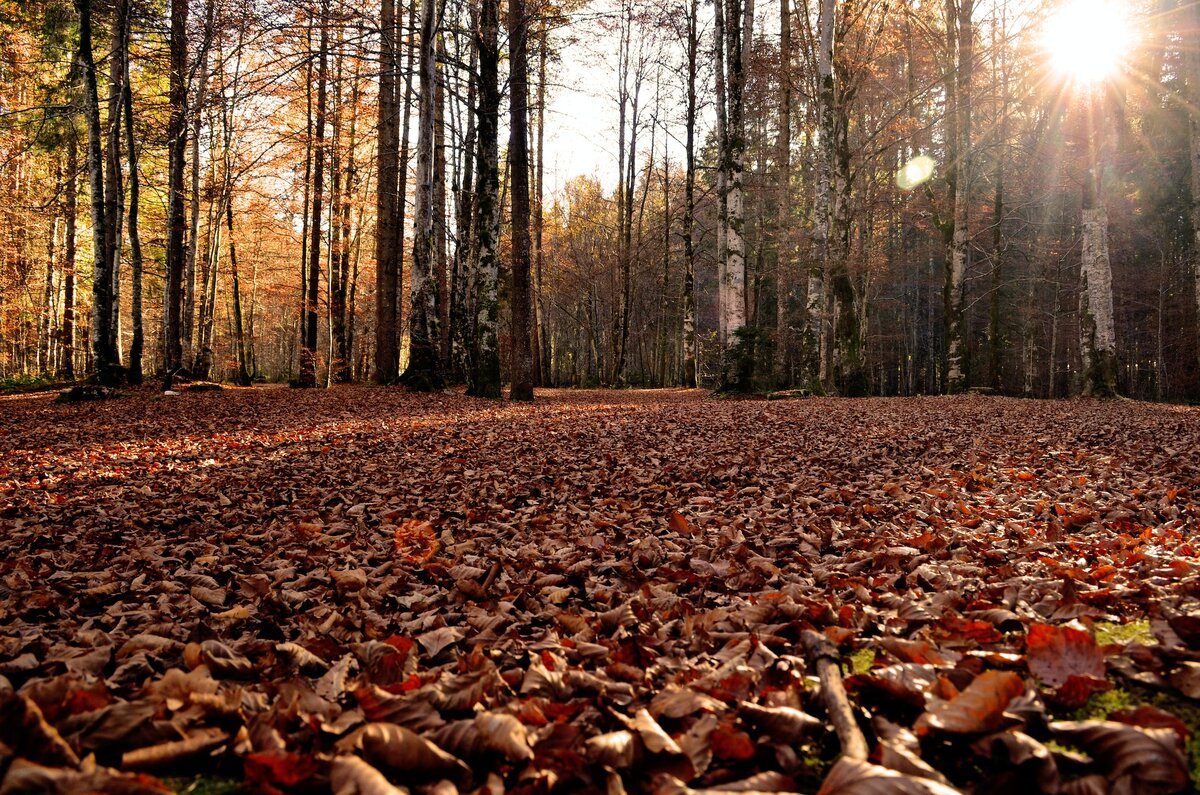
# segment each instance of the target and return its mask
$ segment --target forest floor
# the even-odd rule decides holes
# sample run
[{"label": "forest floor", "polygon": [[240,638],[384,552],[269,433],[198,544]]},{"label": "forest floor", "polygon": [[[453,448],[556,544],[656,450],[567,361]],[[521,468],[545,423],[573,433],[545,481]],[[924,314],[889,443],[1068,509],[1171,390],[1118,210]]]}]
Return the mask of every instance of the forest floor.
[{"label": "forest floor", "polygon": [[[1200,525],[1200,409],[1117,402],[1040,402],[981,397],[861,400],[725,401],[697,392],[543,392],[532,406],[366,387],[305,392],[266,388],[164,397],[149,392],[92,404],[57,405],[47,395],[0,398],[0,792],[159,792],[169,787],[200,791],[392,793],[392,784],[432,793],[787,791],[834,793],[1163,793],[1189,790],[1200,759],[1200,560],[1192,539]],[[837,646],[851,705],[871,749],[871,763],[843,759],[801,637],[814,629]]]}]

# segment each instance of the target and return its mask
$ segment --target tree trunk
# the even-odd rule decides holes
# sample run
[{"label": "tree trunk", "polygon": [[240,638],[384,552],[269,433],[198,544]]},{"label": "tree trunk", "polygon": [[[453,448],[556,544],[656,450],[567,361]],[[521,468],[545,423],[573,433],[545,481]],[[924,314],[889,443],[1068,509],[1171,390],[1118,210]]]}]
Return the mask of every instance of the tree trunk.
[{"label": "tree trunk", "polygon": [[232,284],[232,310],[234,329],[234,342],[235,356],[238,368],[235,381],[240,386],[247,387],[252,385],[244,327],[239,273],[234,232],[234,217],[232,207],[232,200],[226,202],[225,210],[230,262],[230,272]]},{"label": "tree trunk", "polygon": [[725,153],[728,147],[726,62],[725,47],[725,17],[724,0],[714,0],[713,65],[715,80],[717,162],[715,180],[717,207],[716,250],[718,296],[718,348],[723,354],[728,343],[728,312],[726,305],[728,298],[727,282],[728,238],[728,175]]},{"label": "tree trunk", "polygon": [[167,231],[164,325],[164,387],[169,388],[175,375],[183,368],[183,287],[186,263],[185,240],[184,190],[187,108],[187,0],[171,0],[170,60],[169,83]]},{"label": "tree trunk", "polygon": [[419,54],[420,99],[419,103],[416,184],[414,211],[414,238],[411,274],[409,326],[410,354],[408,365],[400,380],[407,386],[420,392],[442,388],[438,314],[434,209],[434,159],[436,86],[437,74],[435,56],[441,5],[440,0],[423,0]]},{"label": "tree trunk", "polygon": [[67,174],[64,203],[65,231],[63,269],[63,316],[61,328],[59,374],[63,380],[75,380],[74,362],[75,350],[75,324],[76,318],[75,303],[77,244],[78,162],[78,141],[73,128],[68,134],[66,170]]},{"label": "tree trunk", "polygon": [[834,154],[834,107],[836,100],[836,85],[833,67],[833,59],[836,0],[820,0],[818,25],[817,56],[819,88],[817,108],[819,121],[813,219],[812,251],[807,287],[805,336],[803,350],[804,379],[812,386],[828,390],[830,385],[826,351],[829,347],[829,326],[826,316],[826,281],[830,268],[831,189]]},{"label": "tree trunk", "polygon": [[[1200,109],[1200,49],[1193,46],[1185,48],[1188,70],[1187,79],[1190,101],[1188,105],[1189,114],[1191,177],[1191,216],[1193,236],[1192,247],[1192,258],[1198,333],[1200,330]],[[1200,30],[1200,4],[1192,4],[1191,27],[1193,31]],[[1197,355],[1200,359],[1200,336],[1198,336]]]},{"label": "tree trunk", "polygon": [[397,223],[398,204],[404,199],[398,193],[399,174],[396,81],[397,70],[395,0],[381,0],[381,41],[378,107],[377,167],[378,181],[377,195],[376,256],[376,336],[374,381],[380,384],[391,384],[398,376],[399,355],[397,340],[398,255],[401,245],[402,230]]},{"label": "tree trunk", "polygon": [[1112,397],[1116,395],[1116,346],[1111,265],[1109,254],[1108,225],[1104,178],[1108,163],[1109,113],[1106,96],[1093,96],[1087,105],[1091,116],[1087,131],[1090,172],[1085,176],[1082,201],[1080,322],[1082,369],[1082,392],[1085,396]]},{"label": "tree trunk", "polygon": [[143,379],[144,330],[143,315],[143,262],[139,226],[140,196],[139,155],[134,134],[132,92],[129,76],[129,60],[126,56],[123,60],[123,100],[125,108],[125,131],[129,168],[129,192],[128,225],[131,253],[132,279],[132,337],[128,368],[128,377],[131,384],[141,384]]},{"label": "tree trunk", "polygon": [[792,96],[791,75],[792,57],[790,0],[780,0],[780,60],[779,79],[780,101],[776,155],[778,173],[775,219],[776,268],[775,273],[776,334],[775,365],[776,380],[783,386],[790,379],[787,370],[788,355],[791,345],[789,308],[792,288],[792,249],[790,184],[791,180],[791,116]]},{"label": "tree trunk", "polygon": [[695,290],[695,261],[696,257],[694,231],[695,205],[695,136],[697,105],[696,85],[698,64],[698,0],[691,0],[688,18],[687,37],[687,100],[685,121],[686,131],[685,157],[686,161],[685,190],[685,203],[682,232],[684,240],[685,267],[683,291],[683,317],[682,324],[683,346],[683,374],[682,385],[686,388],[695,388],[698,382],[697,375],[696,307]]},{"label": "tree trunk", "polygon": [[510,45],[510,131],[509,154],[511,189],[512,244],[512,381],[511,400],[530,401],[534,398],[531,328],[529,166],[527,125],[528,113],[527,12],[525,0],[509,0],[508,30]]},{"label": "tree trunk", "polygon": [[93,256],[94,262],[92,319],[90,336],[93,364],[97,380],[106,385],[118,385],[122,379],[118,358],[112,347],[111,329],[113,298],[112,293],[111,258],[106,247],[108,237],[104,188],[102,142],[96,68],[93,54],[91,0],[75,0],[79,15],[78,53],[84,79],[84,112],[88,134],[87,159],[93,232]]},{"label": "tree trunk", "polygon": [[726,134],[720,157],[726,177],[726,262],[724,274],[718,288],[725,297],[722,302],[725,353],[734,352],[732,357],[728,356],[723,372],[723,388],[741,390],[750,389],[755,352],[751,341],[738,334],[746,324],[746,285],[743,180],[746,141],[745,136],[744,104],[746,83],[744,58],[746,39],[752,32],[747,24],[745,0],[725,0],[724,36],[726,80]]},{"label": "tree trunk", "polygon": [[316,95],[314,122],[313,165],[311,213],[309,226],[308,265],[303,338],[298,386],[315,388],[317,380],[319,290],[324,188],[326,108],[328,79],[329,17],[329,2],[321,2]]},{"label": "tree trunk", "polygon": [[107,143],[105,162],[105,197],[106,233],[105,248],[109,260],[106,277],[111,280],[111,317],[107,325],[110,337],[109,345],[115,353],[117,364],[121,363],[120,318],[120,280],[124,202],[124,189],[122,168],[123,114],[123,86],[126,69],[124,63],[128,56],[129,0],[121,0],[114,7],[109,64]]},{"label": "tree trunk", "polygon": [[181,349],[181,363],[192,360],[195,356],[194,343],[194,334],[196,306],[196,268],[199,238],[200,197],[200,138],[209,77],[208,70],[210,49],[215,27],[215,0],[206,0],[205,10],[204,38],[201,44],[197,72],[195,100],[191,109],[193,116],[192,122],[190,175],[191,191],[189,211],[190,219],[182,286]]},{"label": "tree trunk", "polygon": [[470,367],[468,381],[468,395],[493,399],[501,397],[497,287],[499,266],[498,247],[500,232],[499,204],[498,123],[500,96],[498,81],[498,62],[499,0],[482,0],[476,37],[479,68],[478,88],[476,178],[474,193],[474,228],[469,271],[473,278],[473,304]]},{"label": "tree trunk", "polygon": [[971,167],[972,87],[974,51],[973,0],[946,0],[947,38],[951,55],[948,62],[953,69],[953,83],[947,95],[954,101],[948,103],[947,118],[953,115],[954,123],[948,126],[947,139],[954,138],[951,160],[954,201],[952,238],[947,260],[946,291],[947,388],[950,393],[959,393],[967,388],[964,288],[970,238],[969,222]]}]

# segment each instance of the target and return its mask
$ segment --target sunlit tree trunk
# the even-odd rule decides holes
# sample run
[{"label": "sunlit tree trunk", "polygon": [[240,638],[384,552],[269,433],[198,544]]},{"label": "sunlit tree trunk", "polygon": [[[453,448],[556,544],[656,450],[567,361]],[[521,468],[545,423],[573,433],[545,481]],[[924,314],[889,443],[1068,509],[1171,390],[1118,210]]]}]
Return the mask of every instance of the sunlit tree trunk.
[{"label": "sunlit tree trunk", "polygon": [[969,220],[971,171],[972,87],[974,52],[973,0],[946,0],[945,16],[948,47],[951,54],[947,66],[953,69],[953,78],[949,82],[947,118],[953,117],[953,125],[948,124],[947,139],[954,138],[951,158],[954,209],[952,237],[947,259],[945,292],[946,298],[947,388],[950,393],[962,392],[967,388],[964,289],[970,237]]},{"label": "sunlit tree trunk", "polygon": [[440,0],[423,0],[418,63],[420,86],[414,219],[414,237],[411,273],[409,328],[410,342],[409,363],[400,380],[409,388],[425,391],[441,388],[442,382],[438,318],[434,208],[434,129],[437,73],[435,61],[437,26],[440,15]]},{"label": "sunlit tree trunk", "polygon": [[187,0],[171,0],[168,144],[167,239],[164,314],[164,386],[170,388],[172,379],[183,367],[183,325],[185,258],[184,180],[187,110]]},{"label": "sunlit tree trunk", "polygon": [[498,129],[500,98],[498,79],[498,62],[499,0],[482,0],[475,42],[479,67],[478,87],[476,177],[474,193],[474,215],[470,265],[468,269],[473,281],[472,288],[471,348],[468,393],[477,397],[497,398],[501,396],[497,286],[499,267],[498,245],[500,236],[498,150]]},{"label": "sunlit tree trunk", "polygon": [[64,201],[65,229],[63,263],[63,314],[60,337],[60,359],[58,368],[59,376],[65,380],[74,380],[75,330],[76,313],[75,304],[77,246],[78,178],[78,143],[76,133],[73,128],[68,134],[67,146],[66,179]]},{"label": "sunlit tree trunk", "polygon": [[197,68],[195,97],[190,109],[192,114],[190,179],[191,193],[189,204],[189,230],[187,238],[182,288],[181,347],[181,363],[190,361],[195,357],[194,342],[196,314],[196,293],[197,259],[199,245],[199,223],[201,203],[200,186],[200,139],[209,78],[209,55],[215,27],[215,0],[205,0],[205,21]]},{"label": "sunlit tree trunk", "polygon": [[111,258],[106,247],[108,238],[104,186],[104,171],[97,77],[92,44],[92,12],[90,0],[77,0],[76,5],[79,14],[78,51],[84,82],[84,113],[88,135],[87,157],[93,237],[93,250],[94,270],[92,295],[93,301],[90,339],[93,364],[97,378],[102,384],[120,384],[121,374],[117,355],[112,346],[111,326],[113,305],[111,268]]},{"label": "sunlit tree trunk", "polygon": [[123,61],[123,102],[125,109],[124,122],[129,168],[129,191],[128,228],[130,245],[132,276],[131,313],[132,321],[132,336],[128,368],[128,380],[134,384],[140,384],[143,378],[144,330],[143,305],[143,257],[139,227],[140,199],[139,154],[135,137],[133,122],[132,88],[129,76],[129,60],[127,56]]},{"label": "sunlit tree trunk", "polygon": [[528,21],[525,0],[509,0],[508,27],[510,46],[510,136],[509,149],[512,231],[512,382],[511,399],[519,401],[533,400],[534,395],[533,358],[531,334],[529,167],[527,126],[528,114],[528,64],[527,59]]},{"label": "sunlit tree trunk", "polygon": [[[747,323],[743,185],[746,141],[744,112],[746,79],[744,57],[747,39],[752,32],[750,7],[752,0],[725,0],[724,36],[726,81],[726,137],[721,157],[726,175],[726,268],[719,290],[725,295],[722,305],[724,313],[725,349],[729,350],[741,341],[739,333]],[[753,350],[743,349],[735,366],[727,367],[724,376],[725,386],[745,389],[747,358],[753,356]]]},{"label": "sunlit tree trunk", "polygon": [[1082,368],[1082,391],[1085,396],[1107,397],[1116,396],[1116,342],[1105,181],[1109,152],[1109,116],[1107,97],[1097,94],[1089,98],[1087,110],[1091,116],[1086,125],[1089,172],[1084,178],[1082,204],[1080,322]]},{"label": "sunlit tree trunk", "polygon": [[121,363],[122,355],[120,335],[120,281],[124,203],[125,196],[122,166],[123,129],[123,85],[126,70],[124,64],[128,57],[128,41],[129,7],[128,0],[120,0],[114,9],[109,60],[108,106],[106,138],[105,177],[106,251],[108,258],[107,276],[111,281],[111,318],[107,324],[110,348],[115,352],[117,363]]}]

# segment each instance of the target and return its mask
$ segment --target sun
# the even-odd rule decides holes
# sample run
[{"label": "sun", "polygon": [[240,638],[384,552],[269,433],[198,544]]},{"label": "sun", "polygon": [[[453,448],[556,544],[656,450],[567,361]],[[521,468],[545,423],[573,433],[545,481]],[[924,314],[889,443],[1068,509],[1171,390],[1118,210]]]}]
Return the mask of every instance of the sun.
[{"label": "sun", "polygon": [[1089,86],[1105,81],[1118,71],[1131,49],[1135,39],[1134,24],[1123,0],[1067,0],[1046,21],[1043,33],[1042,44],[1055,73],[1079,85]]}]

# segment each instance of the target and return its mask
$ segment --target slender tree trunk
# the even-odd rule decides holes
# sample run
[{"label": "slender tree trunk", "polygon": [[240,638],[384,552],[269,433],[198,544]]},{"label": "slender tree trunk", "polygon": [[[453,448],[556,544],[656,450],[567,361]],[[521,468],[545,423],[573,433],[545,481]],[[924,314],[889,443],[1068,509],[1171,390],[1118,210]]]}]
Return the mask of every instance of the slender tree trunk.
[{"label": "slender tree trunk", "polygon": [[377,162],[376,291],[376,336],[374,380],[380,384],[392,384],[398,376],[399,357],[397,328],[398,262],[402,231],[397,223],[398,205],[404,200],[398,193],[399,172],[396,79],[397,70],[395,0],[381,0],[381,48],[379,65]]},{"label": "slender tree trunk", "polygon": [[511,400],[531,401],[534,396],[531,330],[530,262],[530,230],[527,85],[528,74],[527,51],[528,18],[525,0],[509,0],[508,28],[510,45],[510,133],[509,152],[511,191],[512,240],[512,381]]},{"label": "slender tree trunk", "polygon": [[482,0],[475,42],[479,64],[477,125],[478,129],[474,199],[474,229],[469,270],[473,278],[473,305],[470,366],[467,392],[475,397],[501,398],[501,377],[499,347],[499,318],[497,292],[499,266],[498,247],[500,233],[499,202],[498,130],[500,98],[498,79],[499,52],[498,48],[499,0]]},{"label": "slender tree trunk", "polygon": [[123,112],[123,85],[126,69],[124,63],[128,56],[129,0],[120,0],[114,8],[109,65],[108,108],[106,138],[105,178],[106,250],[109,259],[107,275],[111,282],[111,318],[107,325],[110,338],[109,344],[119,365],[122,357],[120,333],[120,280],[124,202],[124,187],[122,170]]},{"label": "slender tree trunk", "polygon": [[537,148],[535,168],[536,190],[534,194],[533,228],[534,262],[534,279],[536,319],[534,340],[537,353],[536,386],[542,386],[551,383],[552,346],[548,338],[548,321],[543,288],[544,189],[544,168],[545,114],[547,95],[547,63],[549,47],[549,27],[543,24],[539,36],[539,53],[537,107]]},{"label": "slender tree trunk", "polygon": [[339,235],[341,240],[338,290],[340,309],[338,313],[339,329],[336,338],[336,356],[338,366],[334,373],[334,380],[339,383],[348,383],[353,377],[352,361],[354,328],[353,290],[357,279],[357,269],[351,274],[352,261],[351,248],[357,244],[352,240],[354,226],[352,222],[352,205],[357,184],[357,169],[356,154],[360,92],[360,69],[361,59],[357,53],[354,58],[354,63],[350,93],[350,118],[346,144],[345,169],[342,185],[341,215],[339,221]]},{"label": "slender tree trunk", "polygon": [[419,3],[414,0],[409,3],[406,50],[404,89],[401,113],[401,136],[399,160],[397,255],[397,333],[396,348],[399,354],[402,349],[402,339],[406,331],[403,314],[405,305],[403,272],[405,255],[404,234],[406,222],[410,151],[410,121],[414,95],[413,80],[417,55],[417,12]]},{"label": "slender tree trunk", "polygon": [[65,230],[63,272],[63,317],[62,321],[59,372],[63,380],[74,380],[75,334],[76,311],[75,304],[77,242],[78,164],[78,143],[74,128],[68,133],[66,170],[67,174],[64,200]]},{"label": "slender tree trunk", "polygon": [[107,247],[108,240],[104,184],[102,142],[96,68],[93,54],[91,0],[76,0],[79,17],[79,62],[83,71],[85,100],[84,111],[88,133],[87,159],[93,232],[93,255],[94,263],[92,320],[90,337],[93,365],[98,381],[110,385],[120,384],[122,378],[118,358],[112,347],[111,327],[113,299],[112,293],[111,260]]},{"label": "slender tree trunk", "polygon": [[729,334],[728,323],[729,312],[726,306],[728,300],[727,279],[728,251],[728,186],[729,178],[725,154],[728,148],[727,97],[725,41],[726,35],[724,0],[714,0],[713,64],[715,80],[717,158],[715,181],[717,208],[716,248],[718,296],[718,347],[723,355],[728,343]]},{"label": "slender tree trunk", "polygon": [[439,332],[439,357],[444,375],[450,376],[452,371],[451,348],[452,339],[450,319],[452,285],[449,278],[447,243],[448,238],[446,181],[447,171],[445,136],[446,73],[438,64],[445,60],[445,49],[444,38],[439,35],[436,40],[434,116],[433,203],[434,235],[433,262],[436,285],[435,298]]},{"label": "slender tree trunk", "polygon": [[776,264],[775,273],[776,330],[775,369],[777,383],[784,384],[790,379],[787,371],[788,355],[791,345],[789,308],[792,289],[792,266],[793,240],[791,230],[791,139],[792,75],[791,9],[790,0],[780,0],[780,62],[779,79],[780,101],[776,158],[778,171],[775,223]]},{"label": "slender tree trunk", "polygon": [[1004,254],[1005,170],[1008,145],[1009,84],[1007,62],[1007,47],[1001,43],[1007,36],[1007,4],[1001,7],[1000,29],[993,34],[993,50],[999,50],[999,62],[993,69],[993,92],[998,98],[998,147],[996,151],[993,209],[992,267],[989,314],[989,386],[998,391],[1003,390],[1003,366],[1004,344],[1002,325],[1001,306],[1004,272]]},{"label": "slender tree trunk", "polygon": [[339,22],[335,41],[334,74],[332,82],[332,138],[330,148],[330,206],[328,219],[330,242],[328,261],[328,286],[327,321],[329,332],[329,359],[326,384],[340,382],[347,363],[343,360],[346,338],[345,316],[346,312],[345,276],[342,271],[344,248],[350,243],[342,225],[343,207],[350,200],[343,192],[343,89],[345,62],[345,39],[343,27]]},{"label": "slender tree trunk", "polygon": [[143,308],[143,258],[139,227],[140,195],[139,156],[134,132],[131,82],[129,78],[129,60],[127,56],[123,61],[123,100],[125,108],[125,131],[129,168],[129,193],[128,226],[131,254],[132,278],[132,337],[128,368],[129,383],[140,384],[143,379],[144,329]]},{"label": "slender tree trunk", "polygon": [[200,50],[197,71],[195,100],[191,109],[192,115],[190,180],[191,192],[189,207],[190,218],[182,287],[181,348],[181,363],[195,360],[194,339],[196,304],[196,268],[199,238],[200,198],[200,139],[209,78],[209,54],[215,26],[215,0],[206,0],[204,35]]},{"label": "slender tree trunk", "polygon": [[[1200,332],[1200,109],[1200,48],[1194,46],[1185,48],[1188,69],[1187,82],[1190,97],[1189,112],[1191,179],[1191,216],[1193,236],[1192,247],[1192,259],[1198,332]],[[1192,3],[1192,30],[1200,30],[1200,4]],[[1197,337],[1197,357],[1200,358],[1200,336]]]},{"label": "slender tree trunk", "polygon": [[460,151],[454,158],[455,168],[454,184],[456,239],[451,265],[452,294],[450,319],[451,353],[450,363],[456,379],[460,378],[469,386],[471,379],[474,331],[472,317],[474,274],[472,269],[478,264],[474,230],[475,220],[475,167],[477,156],[477,114],[479,62],[479,14],[473,7],[469,12],[470,38],[470,64],[467,77],[466,101],[463,107],[465,118],[459,125],[465,124]]},{"label": "slender tree trunk", "polygon": [[735,352],[732,357],[727,355],[726,366],[723,370],[723,388],[745,390],[750,389],[755,353],[752,342],[738,333],[747,325],[743,179],[746,142],[744,108],[746,80],[744,58],[746,39],[752,32],[747,24],[747,0],[724,0],[726,8],[724,28],[726,83],[726,133],[721,158],[727,178],[725,203],[726,207],[726,268],[719,289],[726,297],[722,300],[725,353]]},{"label": "slender tree trunk", "polygon": [[1111,397],[1116,395],[1116,346],[1111,267],[1109,252],[1107,208],[1105,198],[1105,173],[1108,169],[1110,120],[1106,97],[1093,95],[1089,100],[1088,109],[1091,115],[1087,128],[1090,171],[1084,181],[1082,206],[1080,322],[1082,367],[1082,391],[1085,396]]},{"label": "slender tree trunk", "polygon": [[419,53],[420,99],[419,104],[413,257],[411,271],[409,328],[410,354],[408,365],[400,381],[410,388],[420,391],[440,389],[443,383],[439,336],[434,212],[435,208],[434,182],[436,81],[437,77],[435,54],[441,8],[441,0],[423,0]]},{"label": "slender tree trunk", "polygon": [[324,188],[326,108],[328,81],[329,7],[327,0],[320,5],[320,22],[314,128],[311,220],[309,224],[309,236],[306,299],[299,385],[303,387],[316,387],[317,379],[319,291]]},{"label": "slender tree trunk", "polygon": [[955,136],[952,159],[954,204],[952,237],[947,259],[946,286],[947,390],[957,394],[967,388],[967,344],[965,331],[964,288],[970,238],[969,220],[971,171],[972,87],[974,52],[973,0],[946,0],[947,40],[953,44],[949,63],[953,68],[953,78],[949,96],[953,99],[947,112],[948,117],[953,114],[954,122],[946,137]]},{"label": "slender tree trunk", "polygon": [[685,152],[686,166],[683,229],[685,265],[683,292],[683,319],[682,324],[683,346],[683,387],[696,388],[697,382],[696,300],[695,295],[695,262],[696,258],[694,224],[695,212],[695,135],[697,107],[696,85],[698,64],[698,19],[699,5],[698,0],[691,0],[688,18],[687,40],[687,100],[685,122],[686,133]]},{"label": "slender tree trunk", "polygon": [[234,232],[234,218],[231,200],[226,202],[225,211],[228,240],[232,294],[232,308],[234,331],[234,342],[235,356],[238,368],[235,380],[238,385],[247,387],[252,385],[251,371],[248,358],[246,337],[244,328],[240,281]]},{"label": "slender tree trunk", "polygon": [[[61,204],[57,201],[49,224],[50,232],[48,239],[46,272],[39,316],[36,358],[36,368],[39,375],[48,375],[54,371],[54,352],[55,278],[59,264],[59,240],[62,223]],[[56,174],[55,197],[62,196],[64,185],[61,159],[56,159]]]},{"label": "slender tree trunk", "polygon": [[164,388],[170,389],[173,378],[183,367],[183,318],[185,263],[184,171],[185,167],[187,108],[187,0],[171,0],[168,144],[167,240],[164,315]]},{"label": "slender tree trunk", "polygon": [[830,346],[830,332],[826,312],[827,300],[825,286],[830,269],[830,229],[832,218],[831,194],[834,153],[834,107],[836,100],[836,85],[833,65],[836,0],[819,0],[817,55],[819,88],[818,103],[819,122],[813,220],[812,252],[807,287],[805,336],[803,350],[805,381],[828,392],[831,385],[827,351]]}]

